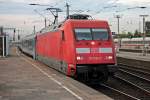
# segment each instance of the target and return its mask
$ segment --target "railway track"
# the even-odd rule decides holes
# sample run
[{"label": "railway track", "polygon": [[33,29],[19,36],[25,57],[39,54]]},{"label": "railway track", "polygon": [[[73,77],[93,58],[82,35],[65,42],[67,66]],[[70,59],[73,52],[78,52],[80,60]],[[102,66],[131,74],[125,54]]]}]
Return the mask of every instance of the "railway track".
[{"label": "railway track", "polygon": [[122,68],[130,70],[139,72],[150,75],[150,70],[142,68],[141,66],[141,68],[134,66],[129,65],[121,63],[118,64],[119,68]]},{"label": "railway track", "polygon": [[133,67],[122,65],[123,66],[119,66],[119,70],[118,71],[114,76],[109,78],[107,83],[101,84],[100,87],[99,87],[94,88],[101,92],[107,95],[116,100],[150,100],[150,74],[148,70],[140,69],[141,68],[136,68],[136,69]]},{"label": "railway track", "polygon": [[128,72],[140,77],[141,77],[147,80],[150,80],[150,71],[143,69],[145,70],[141,69],[135,68],[137,69],[127,66],[128,67],[124,66],[119,66],[119,69],[121,69],[125,71],[129,71]]},{"label": "railway track", "polygon": [[147,69],[147,71],[140,69],[134,69],[131,67],[132,68],[124,67],[120,66],[119,69],[118,73],[116,73],[116,77],[120,78],[133,85],[139,88],[144,90],[145,91],[150,94],[150,72],[149,74]]},{"label": "railway track", "polygon": [[[106,93],[105,94],[109,95],[110,97],[112,97],[113,99],[115,99],[115,100],[141,100],[140,99],[126,93],[125,93],[119,90],[109,86],[105,84],[101,84],[101,86],[103,86],[103,88],[107,89],[109,91]],[[106,92],[106,91],[105,92]]]},{"label": "railway track", "polygon": [[131,73],[127,71],[122,70],[118,70],[120,71],[114,76],[117,78],[119,78],[126,82],[131,84],[142,90],[143,90],[148,93],[150,94],[150,80],[147,79],[136,75],[136,74]]},{"label": "railway track", "polygon": [[111,77],[108,81],[107,83],[101,84],[100,83],[100,87],[96,89],[99,91],[107,95],[116,100],[148,100],[150,99],[150,95],[149,92],[146,91],[130,83],[127,83],[129,82],[124,80],[124,79],[114,76],[116,77]]}]

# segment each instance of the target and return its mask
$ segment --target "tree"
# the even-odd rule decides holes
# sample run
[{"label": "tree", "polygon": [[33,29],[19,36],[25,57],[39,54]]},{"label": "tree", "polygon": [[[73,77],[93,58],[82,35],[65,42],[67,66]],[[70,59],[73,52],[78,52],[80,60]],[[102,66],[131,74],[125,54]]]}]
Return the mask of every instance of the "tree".
[{"label": "tree", "polygon": [[129,38],[133,38],[133,34],[130,32],[129,31],[127,37]]},{"label": "tree", "polygon": [[134,33],[134,37],[140,37],[141,36],[137,29],[136,29]]}]

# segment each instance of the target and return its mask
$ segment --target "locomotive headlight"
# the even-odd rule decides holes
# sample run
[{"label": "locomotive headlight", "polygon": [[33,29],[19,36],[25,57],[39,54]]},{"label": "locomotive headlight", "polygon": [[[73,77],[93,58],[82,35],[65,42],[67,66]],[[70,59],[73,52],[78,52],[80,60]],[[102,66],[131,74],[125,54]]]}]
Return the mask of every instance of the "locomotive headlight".
[{"label": "locomotive headlight", "polygon": [[95,42],[93,41],[92,40],[91,45],[95,45]]},{"label": "locomotive headlight", "polygon": [[81,57],[79,56],[77,56],[77,60],[81,60]]},{"label": "locomotive headlight", "polygon": [[112,56],[108,56],[108,59],[112,59],[113,57]]},{"label": "locomotive headlight", "polygon": [[77,60],[82,60],[83,58],[84,57],[78,56],[77,55]]},{"label": "locomotive headlight", "polygon": [[111,56],[106,56],[106,59],[111,60],[114,58]]}]

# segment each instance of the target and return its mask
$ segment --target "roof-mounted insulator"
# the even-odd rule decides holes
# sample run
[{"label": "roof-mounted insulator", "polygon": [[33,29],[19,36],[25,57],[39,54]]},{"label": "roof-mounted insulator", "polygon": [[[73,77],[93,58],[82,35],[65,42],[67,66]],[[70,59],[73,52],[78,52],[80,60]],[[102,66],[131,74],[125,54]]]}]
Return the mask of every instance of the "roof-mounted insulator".
[{"label": "roof-mounted insulator", "polygon": [[91,16],[90,15],[82,14],[72,14],[74,15],[70,15],[66,18],[69,19],[76,19],[81,20],[79,19],[84,20],[88,20]]}]

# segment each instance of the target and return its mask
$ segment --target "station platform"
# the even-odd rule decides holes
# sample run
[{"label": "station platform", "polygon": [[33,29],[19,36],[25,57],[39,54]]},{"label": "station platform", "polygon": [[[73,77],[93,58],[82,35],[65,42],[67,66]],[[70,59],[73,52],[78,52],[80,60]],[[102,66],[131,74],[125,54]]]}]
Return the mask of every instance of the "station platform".
[{"label": "station platform", "polygon": [[128,52],[119,51],[117,54],[117,57],[127,58],[130,59],[134,59],[144,61],[149,61],[150,63],[150,54],[146,54],[146,56],[142,56],[144,55],[142,53],[138,53]]},{"label": "station platform", "polygon": [[118,53],[117,54],[117,60],[118,64],[122,64],[130,66],[137,68],[139,68],[146,71],[150,71],[150,54],[146,54],[146,56],[142,56],[144,55],[141,53],[126,52],[122,52],[122,51]]},{"label": "station platform", "polygon": [[45,65],[26,56],[18,52],[19,51],[15,48],[11,48],[11,52],[9,57],[4,58],[0,58],[0,100],[112,100],[112,99],[101,93],[79,82],[60,73],[50,68]]}]

